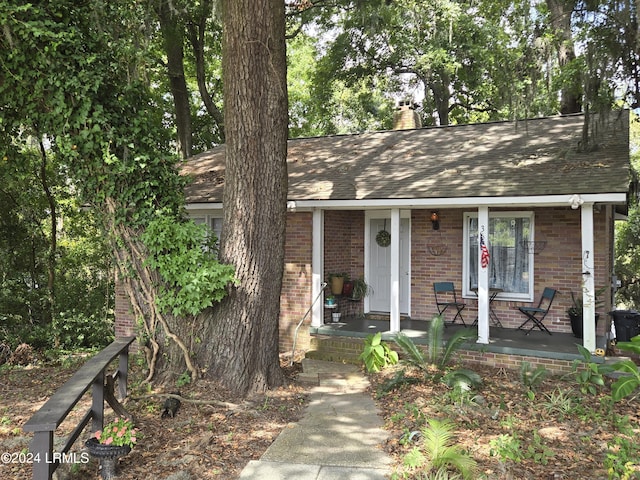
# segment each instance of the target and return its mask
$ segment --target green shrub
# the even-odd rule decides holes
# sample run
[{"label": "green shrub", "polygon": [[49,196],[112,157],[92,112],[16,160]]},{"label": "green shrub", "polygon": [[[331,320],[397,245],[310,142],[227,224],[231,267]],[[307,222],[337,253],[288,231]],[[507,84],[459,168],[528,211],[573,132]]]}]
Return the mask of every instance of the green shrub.
[{"label": "green shrub", "polygon": [[637,477],[638,471],[638,458],[640,458],[640,449],[635,442],[624,436],[617,436],[607,443],[609,449],[604,464],[607,469],[609,479],[620,479],[629,480]]},{"label": "green shrub", "polygon": [[73,311],[62,312],[55,316],[51,327],[51,331],[56,341],[56,347],[66,350],[72,350],[80,348],[103,348],[110,344],[114,338],[114,328],[112,315],[105,316],[96,314],[88,315],[72,310]]},{"label": "green shrub", "polygon": [[[614,401],[618,401],[634,393],[640,386],[640,371],[637,365],[632,360],[628,359],[616,363],[610,367],[623,374],[612,384],[612,397]],[[635,336],[628,342],[618,342],[617,347],[623,350],[629,351],[636,354],[640,354],[640,336]]]},{"label": "green shrub", "polygon": [[376,334],[368,335],[365,340],[364,344],[364,348],[359,358],[363,361],[366,368],[369,373],[377,373],[383,368],[389,365],[394,365],[398,363],[398,354],[390,348],[386,342],[382,341],[381,334],[382,333],[378,332]]},{"label": "green shrub", "polygon": [[482,383],[480,376],[471,370],[463,368],[447,370],[448,365],[454,352],[473,334],[467,329],[459,330],[444,344],[443,339],[444,323],[441,316],[436,316],[431,323],[428,334],[428,350],[427,355],[415,344],[411,338],[402,333],[397,334],[395,341],[402,351],[404,355],[402,363],[417,368],[436,381],[441,381],[452,388],[459,388],[463,390],[467,390]]}]

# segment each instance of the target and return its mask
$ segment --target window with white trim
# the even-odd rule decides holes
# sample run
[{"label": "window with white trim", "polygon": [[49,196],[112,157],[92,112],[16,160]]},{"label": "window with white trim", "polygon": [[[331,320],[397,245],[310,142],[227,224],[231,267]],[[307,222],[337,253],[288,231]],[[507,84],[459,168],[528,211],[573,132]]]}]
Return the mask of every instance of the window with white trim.
[{"label": "window with white trim", "polygon": [[216,237],[216,246],[219,246],[219,240],[221,236],[223,219],[220,212],[220,216],[212,215],[193,215],[189,217],[198,225],[202,224],[206,224],[210,230]]},{"label": "window with white trim", "polygon": [[[489,232],[487,240],[490,256],[489,267],[489,287],[502,289],[499,298],[531,301],[533,297],[533,274],[534,270],[533,257],[529,252],[528,243],[533,241],[534,225],[534,214],[530,211],[520,211],[516,212],[490,212],[489,219]],[[463,294],[474,296],[472,289],[477,287],[478,261],[478,222],[477,213],[468,212],[464,216],[463,269]]]}]

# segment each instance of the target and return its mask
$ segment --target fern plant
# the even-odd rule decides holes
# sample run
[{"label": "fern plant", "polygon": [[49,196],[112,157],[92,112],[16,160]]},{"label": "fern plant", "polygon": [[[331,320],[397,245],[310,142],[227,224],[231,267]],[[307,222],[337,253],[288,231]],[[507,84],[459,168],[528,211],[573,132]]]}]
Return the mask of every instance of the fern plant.
[{"label": "fern plant", "polygon": [[450,421],[444,420],[431,419],[426,426],[422,428],[422,442],[420,447],[415,447],[404,457],[404,465],[413,469],[420,470],[427,474],[441,474],[445,471],[452,470],[456,471],[465,479],[474,479],[477,465],[474,459],[467,455],[461,447],[453,443],[453,432],[454,426]]}]

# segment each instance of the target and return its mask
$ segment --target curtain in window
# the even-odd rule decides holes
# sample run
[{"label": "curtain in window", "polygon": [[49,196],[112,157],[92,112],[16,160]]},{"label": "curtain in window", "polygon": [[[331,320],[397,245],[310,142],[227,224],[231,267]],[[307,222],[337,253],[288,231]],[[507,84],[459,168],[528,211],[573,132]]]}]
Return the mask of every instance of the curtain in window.
[{"label": "curtain in window", "polygon": [[[490,287],[502,289],[506,293],[529,293],[529,254],[524,242],[530,238],[530,219],[526,217],[491,217],[489,221],[489,250],[490,254],[489,275],[489,281]],[[469,257],[469,288],[477,287],[478,255],[478,218],[470,218],[468,231]]]}]

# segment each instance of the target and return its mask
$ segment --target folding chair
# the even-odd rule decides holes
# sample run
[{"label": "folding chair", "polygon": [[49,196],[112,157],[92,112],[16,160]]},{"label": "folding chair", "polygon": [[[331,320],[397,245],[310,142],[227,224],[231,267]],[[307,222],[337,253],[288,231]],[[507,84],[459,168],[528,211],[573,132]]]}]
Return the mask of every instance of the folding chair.
[{"label": "folding chair", "polygon": [[557,292],[557,290],[547,287],[544,290],[537,307],[532,307],[524,306],[518,307],[518,310],[524,314],[527,318],[518,329],[522,329],[528,322],[532,322],[533,324],[526,332],[527,335],[537,326],[541,331],[545,331],[550,335],[552,334],[544,324],[543,321],[549,310]]},{"label": "folding chair", "polygon": [[456,313],[453,319],[450,323],[451,325],[455,323],[457,318],[459,318],[463,325],[466,326],[462,315],[462,311],[466,306],[466,304],[458,301],[455,288],[453,282],[434,282],[434,290],[437,308],[440,315],[444,318],[444,313],[448,308],[455,309]]}]

